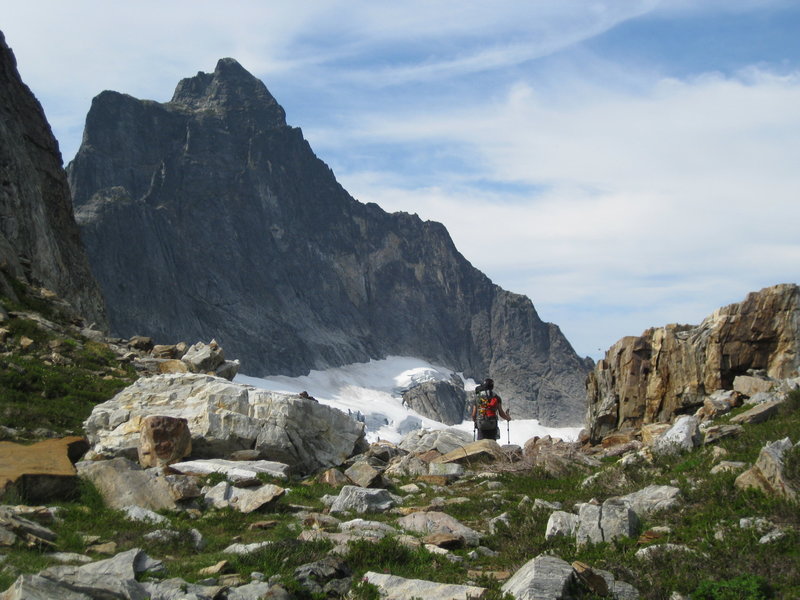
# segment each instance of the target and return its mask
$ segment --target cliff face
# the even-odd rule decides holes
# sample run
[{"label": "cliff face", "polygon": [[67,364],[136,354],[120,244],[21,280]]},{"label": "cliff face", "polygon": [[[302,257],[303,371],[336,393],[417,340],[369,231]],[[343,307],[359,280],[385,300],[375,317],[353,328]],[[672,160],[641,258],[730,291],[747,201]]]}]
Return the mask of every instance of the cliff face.
[{"label": "cliff face", "polygon": [[774,379],[787,378],[800,369],[800,288],[793,284],[782,284],[749,294],[743,302],[718,309],[698,326],[670,325],[645,331],[641,337],[625,337],[610,348],[588,378],[588,405],[587,422],[593,442],[614,431],[639,428],[644,424],[669,421],[673,417],[701,404],[706,396],[719,389],[731,389],[735,377],[752,369],[761,370]]},{"label": "cliff face", "polygon": [[112,329],[121,336],[142,333],[160,339],[217,339],[232,356],[242,359],[242,371],[254,375],[305,373],[309,370],[395,355],[417,356],[453,368],[479,380],[491,373],[519,416],[540,417],[549,424],[579,423],[585,411],[584,379],[587,369],[556,326],[542,322],[529,299],[500,289],[459,255],[443,225],[403,213],[388,214],[376,205],[357,202],[339,185],[330,169],[316,157],[298,129],[286,125],[284,112],[263,84],[231,59],[222,59],[213,72],[181,81],[171,102],[160,104],[106,91],[95,98],[87,118],[83,144],[68,170],[77,215],[95,272],[107,301]]},{"label": "cliff face", "polygon": [[70,194],[58,146],[39,103],[20,78],[13,53],[0,32],[0,293],[13,296],[13,291],[6,277],[21,278],[34,285],[46,287],[71,303],[82,316],[104,327],[105,315],[99,289],[90,272],[88,262],[74,218]]}]

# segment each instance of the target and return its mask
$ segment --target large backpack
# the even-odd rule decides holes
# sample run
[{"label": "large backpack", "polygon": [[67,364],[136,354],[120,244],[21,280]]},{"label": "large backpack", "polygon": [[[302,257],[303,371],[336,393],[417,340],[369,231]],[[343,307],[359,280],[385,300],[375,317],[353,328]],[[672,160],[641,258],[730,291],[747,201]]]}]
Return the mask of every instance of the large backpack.
[{"label": "large backpack", "polygon": [[[478,405],[476,424],[479,429],[484,430],[492,430],[496,429],[498,425],[497,408],[497,403],[491,406],[491,400],[498,397],[490,391],[490,395],[479,394],[477,399]],[[492,412],[495,414],[490,415]]]}]

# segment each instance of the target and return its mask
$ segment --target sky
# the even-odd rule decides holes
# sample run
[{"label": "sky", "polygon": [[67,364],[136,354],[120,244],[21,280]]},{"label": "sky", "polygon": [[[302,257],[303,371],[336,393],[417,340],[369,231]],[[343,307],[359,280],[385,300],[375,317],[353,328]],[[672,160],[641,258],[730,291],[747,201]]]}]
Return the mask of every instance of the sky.
[{"label": "sky", "polygon": [[288,124],[301,128],[312,148],[356,199],[444,223],[460,252],[499,286],[530,297],[542,319],[557,324],[580,355],[599,359],[617,339],[670,323],[698,324],[716,309],[772,284],[800,282],[800,21],[798,0],[434,1],[317,0],[313,2],[140,0],[136,2],[0,0],[0,27],[16,56],[20,74],[42,104],[68,163],[77,150],[92,97],[107,89],[165,103],[180,79],[213,70],[219,57],[232,57],[263,81],[286,111]]},{"label": "sky", "polygon": [[[308,375],[294,378],[279,376],[262,379],[238,374],[234,382],[278,392],[296,394],[305,391],[321,403],[345,412],[364,422],[367,441],[371,443],[380,440],[398,443],[409,433],[417,429],[433,430],[456,429],[474,437],[474,426],[471,420],[451,426],[426,418],[403,404],[402,394],[404,390],[426,381],[450,381],[452,370],[419,359],[392,356],[387,358],[320,371],[311,371]],[[581,426],[557,428],[541,426],[537,420],[514,419],[514,400],[504,399],[503,404],[512,421],[500,420],[500,443],[524,446],[525,442],[535,436],[542,437],[547,435],[567,441],[577,441]],[[468,401],[474,397],[475,381],[458,374],[464,383]]]}]

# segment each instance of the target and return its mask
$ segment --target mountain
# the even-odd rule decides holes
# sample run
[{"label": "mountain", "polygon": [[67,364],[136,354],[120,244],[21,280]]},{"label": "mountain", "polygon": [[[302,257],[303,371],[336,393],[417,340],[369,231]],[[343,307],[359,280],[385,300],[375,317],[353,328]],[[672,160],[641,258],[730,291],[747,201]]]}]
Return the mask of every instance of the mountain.
[{"label": "mountain", "polygon": [[14,279],[34,285],[44,287],[69,302],[80,315],[102,326],[106,323],[103,301],[98,287],[90,272],[88,260],[74,219],[70,193],[58,146],[40,104],[19,76],[14,55],[0,31],[0,295],[14,298]]},{"label": "mountain", "polygon": [[125,337],[139,332],[160,340],[216,338],[231,356],[242,359],[242,371],[252,375],[298,375],[319,369],[390,356],[416,356],[451,368],[479,381],[489,375],[498,382],[498,391],[513,400],[517,415],[536,418],[549,425],[580,424],[585,412],[584,379],[589,368],[555,325],[541,321],[530,299],[497,287],[458,252],[444,226],[406,213],[387,213],[375,204],[358,202],[343,189],[328,166],[315,156],[300,129],[286,125],[285,113],[265,86],[233,59],[220,59],[213,73],[200,73],[179,83],[171,101],[161,104],[106,90],[92,100],[81,147],[67,169],[76,213],[92,266],[107,303],[112,332]]}]

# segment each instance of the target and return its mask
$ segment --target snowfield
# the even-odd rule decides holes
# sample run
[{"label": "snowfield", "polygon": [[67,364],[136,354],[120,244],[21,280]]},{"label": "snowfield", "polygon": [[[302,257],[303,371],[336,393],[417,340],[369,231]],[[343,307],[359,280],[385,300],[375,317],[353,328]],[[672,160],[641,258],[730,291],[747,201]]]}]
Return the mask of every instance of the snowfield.
[{"label": "snowfield", "polygon": [[[322,371],[312,371],[307,376],[295,377],[274,376],[267,378],[257,378],[239,374],[233,381],[277,392],[296,394],[305,391],[321,403],[338,409],[365,423],[368,442],[387,440],[396,444],[408,433],[416,429],[447,429],[447,425],[424,417],[402,404],[402,392],[424,381],[449,380],[453,372],[443,367],[433,365],[420,359],[408,357],[389,357],[383,360],[375,360]],[[553,428],[541,426],[537,420],[514,420],[514,398],[503,398],[504,407],[513,417],[509,424],[501,419],[501,439],[497,442],[523,445],[531,437],[548,435],[568,441],[576,440],[582,427]],[[465,387],[468,402],[472,399],[477,383],[458,374]],[[467,420],[450,428],[473,432],[472,420]]]}]

